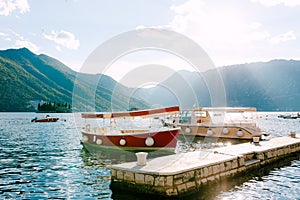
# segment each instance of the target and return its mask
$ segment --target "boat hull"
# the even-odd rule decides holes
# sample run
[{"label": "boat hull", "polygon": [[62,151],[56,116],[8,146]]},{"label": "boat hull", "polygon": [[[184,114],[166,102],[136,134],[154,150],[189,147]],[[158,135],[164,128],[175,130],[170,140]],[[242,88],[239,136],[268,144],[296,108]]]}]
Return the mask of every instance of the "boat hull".
[{"label": "boat hull", "polygon": [[236,139],[253,140],[253,137],[260,137],[264,134],[262,132],[254,131],[250,129],[244,128],[246,127],[232,126],[227,126],[221,125],[211,126],[191,125],[181,125],[181,129],[180,134],[185,135],[195,136],[210,137],[222,138],[231,139]]},{"label": "boat hull", "polygon": [[150,132],[126,134],[99,134],[88,132],[83,130],[81,131],[82,135],[82,145],[88,144],[92,144],[97,147],[101,148],[105,147],[114,148],[120,148],[127,151],[145,151],[168,150],[173,151],[176,147],[180,128],[173,128],[175,129],[166,130],[155,132]]},{"label": "boat hull", "polygon": [[58,118],[44,118],[42,119],[35,119],[31,121],[33,122],[56,122],[60,119]]}]

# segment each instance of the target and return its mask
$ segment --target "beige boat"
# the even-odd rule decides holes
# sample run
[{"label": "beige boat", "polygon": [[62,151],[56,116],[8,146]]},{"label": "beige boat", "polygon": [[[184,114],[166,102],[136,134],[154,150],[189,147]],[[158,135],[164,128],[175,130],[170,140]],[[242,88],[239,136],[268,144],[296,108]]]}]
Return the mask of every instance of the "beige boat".
[{"label": "beige boat", "polygon": [[181,128],[181,134],[186,135],[200,136],[207,137],[213,137],[233,139],[241,139],[252,140],[254,136],[261,138],[264,134],[266,137],[270,133],[262,132],[255,122],[256,116],[256,108],[232,107],[208,107],[206,108],[198,108],[191,110],[181,110],[179,117],[179,125]]}]

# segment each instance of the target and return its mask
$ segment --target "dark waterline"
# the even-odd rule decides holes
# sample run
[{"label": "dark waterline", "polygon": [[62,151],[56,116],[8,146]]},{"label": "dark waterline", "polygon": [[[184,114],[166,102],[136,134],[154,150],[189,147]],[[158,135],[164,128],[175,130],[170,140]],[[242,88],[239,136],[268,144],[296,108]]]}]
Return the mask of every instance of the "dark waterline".
[{"label": "dark waterline", "polygon": [[[53,123],[31,123],[30,120],[36,116],[42,116],[45,114],[27,113],[0,113],[0,199],[154,199],[150,196],[132,194],[132,192],[111,191],[110,186],[110,172],[105,166],[111,162],[109,159],[102,159],[96,154],[91,154],[84,150],[80,143],[80,135],[77,130],[81,124],[76,124],[72,114],[56,114],[56,116],[66,120]],[[299,199],[300,195],[298,188],[300,188],[300,160],[296,159],[261,174],[250,174],[240,178],[229,180],[225,187],[224,183],[217,185],[212,185],[203,191],[188,197],[190,199]],[[299,133],[300,120],[293,120],[285,121],[274,117],[262,118],[259,123],[263,126],[266,131],[272,132],[275,137],[288,134],[289,131],[293,130]],[[190,147],[191,140],[187,140],[180,138],[186,146]],[[217,143],[211,146],[220,145]],[[155,197],[157,199],[163,198]]]}]

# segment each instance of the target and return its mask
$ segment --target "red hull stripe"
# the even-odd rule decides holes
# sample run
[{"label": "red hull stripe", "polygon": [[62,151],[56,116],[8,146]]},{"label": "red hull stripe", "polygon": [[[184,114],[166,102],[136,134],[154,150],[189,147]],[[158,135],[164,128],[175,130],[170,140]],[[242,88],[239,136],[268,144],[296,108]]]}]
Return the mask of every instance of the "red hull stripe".
[{"label": "red hull stripe", "polygon": [[[104,146],[129,147],[150,148],[148,147],[159,148],[167,147],[170,148],[175,148],[176,146],[179,133],[179,129],[175,129],[171,130],[158,132],[145,133],[136,135],[117,135],[113,136],[99,135],[84,133],[83,131],[83,136],[87,136],[88,138],[88,142],[91,143],[96,143],[97,139],[101,139],[102,143],[101,145]],[[147,146],[145,143],[145,139],[146,141],[147,137],[152,137],[155,143],[151,146]],[[126,143],[126,144],[122,146],[120,143],[120,139],[125,139]]]},{"label": "red hull stripe", "polygon": [[126,112],[122,112],[106,113],[108,114],[102,113],[82,113],[82,118],[114,118],[125,117],[129,117],[144,116],[157,114],[174,112],[178,112],[179,110],[179,106],[176,106],[172,107],[164,108],[145,110],[136,111]]}]

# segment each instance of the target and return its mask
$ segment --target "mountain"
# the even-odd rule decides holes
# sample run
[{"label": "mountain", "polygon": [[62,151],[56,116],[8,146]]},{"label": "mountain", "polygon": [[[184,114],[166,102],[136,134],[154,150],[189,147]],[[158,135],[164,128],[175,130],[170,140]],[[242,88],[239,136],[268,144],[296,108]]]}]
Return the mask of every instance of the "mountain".
[{"label": "mountain", "polygon": [[[300,61],[290,60],[273,60],[269,62],[261,62],[237,65],[233,65],[219,68],[201,73],[184,71],[180,71],[174,74],[164,81],[155,87],[148,89],[140,89],[139,95],[147,100],[149,104],[156,104],[164,106],[176,104],[184,108],[192,108],[196,102],[199,106],[234,106],[255,107],[261,111],[300,111]],[[224,92],[224,99],[216,104],[212,104],[213,95],[217,95]],[[214,86],[215,82],[219,79],[215,78],[219,76],[222,84]],[[223,84],[223,88],[219,86]]]},{"label": "mountain", "polygon": [[252,106],[256,107],[260,110],[277,111],[275,110],[284,111],[299,111],[300,109],[300,66],[300,61],[290,60],[273,60],[269,62],[262,62],[231,66],[222,69],[221,71],[225,85],[229,105],[248,106]]},{"label": "mountain", "polygon": [[[114,110],[123,110],[132,107],[145,108],[149,106],[144,100],[129,96],[133,90],[119,84],[111,78],[105,75],[98,74],[94,75],[78,73],[72,70],[59,61],[46,55],[37,55],[25,48],[20,49],[10,49],[0,51],[0,111],[34,111],[37,103],[43,101],[65,103],[76,103],[76,106],[73,105],[73,111],[108,111],[112,109],[112,99],[114,102]],[[95,91],[90,89],[95,87]],[[118,90],[113,89],[118,87]]]},{"label": "mountain", "polygon": [[0,111],[34,111],[40,101],[72,104],[73,111],[96,111],[127,110],[131,108],[137,108],[141,109],[155,107],[179,105],[183,108],[192,108],[197,102],[197,106],[244,106],[255,107],[261,111],[300,111],[300,80],[300,61],[290,60],[273,60],[269,62],[261,62],[227,66],[200,73],[196,72],[180,71],[175,73],[155,87],[151,88],[129,88],[117,82],[110,77],[102,74],[87,74],[75,72],[59,61],[44,54],[36,55],[25,48],[20,49],[10,49],[0,51]]}]

